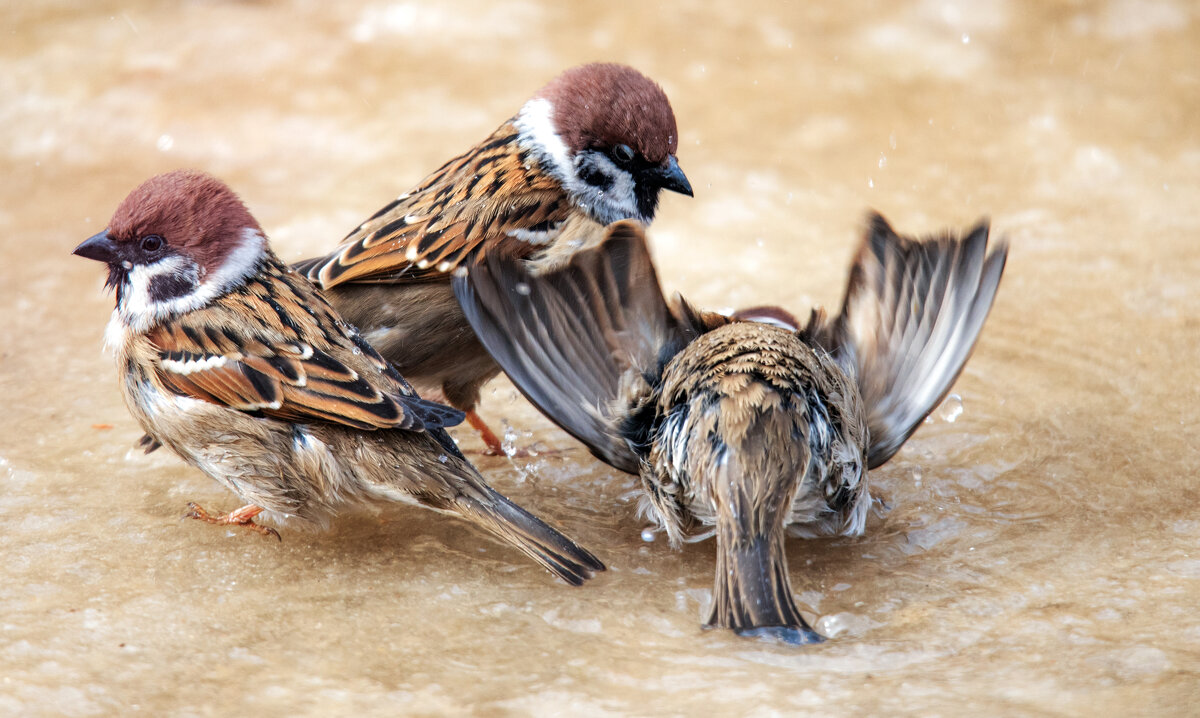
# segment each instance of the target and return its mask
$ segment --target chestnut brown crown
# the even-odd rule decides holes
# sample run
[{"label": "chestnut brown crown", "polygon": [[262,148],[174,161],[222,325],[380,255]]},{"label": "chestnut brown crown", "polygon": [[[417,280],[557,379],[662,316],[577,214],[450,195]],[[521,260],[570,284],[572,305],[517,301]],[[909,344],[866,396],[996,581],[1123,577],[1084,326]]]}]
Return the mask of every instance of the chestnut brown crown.
[{"label": "chestnut brown crown", "polygon": [[553,121],[564,143],[575,153],[590,149],[601,149],[626,144],[651,163],[658,164],[677,152],[678,134],[675,116],[666,94],[658,84],[631,67],[613,63],[593,63],[572,68],[562,73],[541,89],[534,97],[547,99],[554,107]]},{"label": "chestnut brown crown", "polygon": [[204,173],[191,170],[177,170],[155,176],[138,186],[118,206],[108,226],[108,236],[116,243],[136,242],[149,235],[159,235],[168,245],[191,256],[200,267],[210,269],[218,267],[233,248],[242,242],[242,234],[245,229],[261,232],[261,227],[235,193],[222,181]]}]

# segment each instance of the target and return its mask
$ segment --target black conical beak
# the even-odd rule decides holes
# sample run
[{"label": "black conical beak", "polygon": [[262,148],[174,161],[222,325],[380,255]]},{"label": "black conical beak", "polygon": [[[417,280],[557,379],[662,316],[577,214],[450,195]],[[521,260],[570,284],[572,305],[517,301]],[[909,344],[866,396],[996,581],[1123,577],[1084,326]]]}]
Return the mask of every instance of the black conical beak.
[{"label": "black conical beak", "polygon": [[117,254],[117,245],[109,238],[107,229],[89,238],[74,249],[73,254],[86,258],[110,264],[115,261]]},{"label": "black conical beak", "polygon": [[692,188],[687,178],[681,169],[674,155],[668,157],[665,164],[655,169],[655,173],[661,187],[690,197],[694,196]]}]

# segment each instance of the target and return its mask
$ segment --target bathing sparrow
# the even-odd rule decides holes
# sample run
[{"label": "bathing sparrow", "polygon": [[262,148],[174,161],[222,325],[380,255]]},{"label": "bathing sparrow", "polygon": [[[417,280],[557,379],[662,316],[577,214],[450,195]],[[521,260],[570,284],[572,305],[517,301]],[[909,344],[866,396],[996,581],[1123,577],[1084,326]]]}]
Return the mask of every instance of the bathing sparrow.
[{"label": "bathing sparrow", "polygon": [[803,619],[794,602],[784,551],[784,536],[857,535],[863,531],[870,502],[866,473],[889,459],[945,395],[966,362],[991,307],[1008,251],[1002,240],[989,255],[986,222],[960,236],[944,235],[920,241],[898,236],[881,216],[874,215],[852,267],[841,311],[831,319],[818,309],[802,329],[785,328],[792,316],[756,307],[747,316],[773,322],[746,321],[698,310],[681,298],[665,301],[639,223],[624,220],[609,227],[600,245],[577,253],[562,267],[541,274],[499,255],[466,269],[454,282],[464,310],[482,342],[526,397],[609,465],[642,477],[643,511],[657,522],[672,545],[716,535],[717,562],[713,601],[705,623],[755,635],[770,634],[798,644],[823,640]]}]

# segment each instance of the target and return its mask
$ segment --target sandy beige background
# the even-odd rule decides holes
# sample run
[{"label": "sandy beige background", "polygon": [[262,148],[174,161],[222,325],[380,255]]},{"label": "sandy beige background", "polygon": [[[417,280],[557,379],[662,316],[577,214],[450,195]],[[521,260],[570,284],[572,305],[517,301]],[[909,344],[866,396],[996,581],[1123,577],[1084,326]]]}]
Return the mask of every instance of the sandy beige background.
[{"label": "sandy beige background", "polygon": [[[1197,511],[1200,371],[1200,16],[1191,2],[858,2],[794,8],[775,3],[295,2],[249,3],[5,3],[0,18],[0,393],[0,715],[702,715],[1186,715],[1200,701],[1200,515]],[[681,134],[679,157],[697,197],[666,196],[651,236],[666,284],[705,306],[836,303],[865,210],[879,208],[903,231],[928,232],[988,215],[1013,246],[998,302],[956,394],[871,481],[888,505],[862,539],[789,543],[794,586],[835,640],[808,649],[781,647],[699,629],[714,569],[710,543],[675,551],[640,539],[630,478],[603,467],[498,381],[487,392],[483,415],[562,454],[515,461],[475,457],[490,481],[597,551],[612,570],[576,591],[476,531],[430,513],[399,507],[376,516],[345,516],[328,535],[285,531],[283,543],[178,519],[188,501],[231,510],[237,499],[163,451],[148,457],[130,450],[140,433],[123,407],[101,338],[111,305],[96,265],[69,255],[77,242],[103,228],[118,200],[149,174],[186,165],[218,174],[240,192],[286,259],[322,252],[388,200],[491,131],[558,70],[593,59],[626,61],[660,81],[674,102]],[[456,431],[466,450],[480,448],[469,431]]]}]

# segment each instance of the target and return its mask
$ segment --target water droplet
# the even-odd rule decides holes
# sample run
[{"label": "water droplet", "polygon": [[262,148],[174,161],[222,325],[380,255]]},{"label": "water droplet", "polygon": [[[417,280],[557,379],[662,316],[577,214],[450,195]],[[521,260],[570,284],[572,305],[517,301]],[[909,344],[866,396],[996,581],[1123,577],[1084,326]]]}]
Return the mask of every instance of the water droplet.
[{"label": "water droplet", "polygon": [[833,638],[846,631],[849,627],[844,617],[840,614],[823,616],[817,620],[814,627],[817,632],[828,638]]},{"label": "water droplet", "polygon": [[881,153],[879,157],[878,163],[878,167],[881,169],[886,168],[887,164],[887,159],[885,154]]},{"label": "water droplet", "polygon": [[969,44],[970,42],[970,38],[969,34],[964,32],[961,37],[963,45],[964,44]]},{"label": "water droplet", "polygon": [[501,443],[501,447],[505,454],[510,458],[514,457],[518,451],[517,444],[520,434],[513,426],[505,422],[503,435]]},{"label": "water droplet", "polygon": [[438,458],[439,462],[444,464],[448,462],[449,458],[446,454],[441,454]]},{"label": "water droplet", "polygon": [[174,141],[173,137],[168,134],[163,134],[157,139],[156,146],[158,150],[164,152],[168,151],[173,147]]},{"label": "water droplet", "polygon": [[870,188],[874,188],[874,184],[873,179],[869,177],[868,180],[868,187]]},{"label": "water droplet", "polygon": [[963,412],[963,405],[961,397],[957,393],[952,393],[945,398],[938,409],[938,416],[943,420],[949,423],[954,423]]},{"label": "water droplet", "polygon": [[517,293],[528,297],[531,293],[531,287],[526,283],[522,282],[518,282],[514,288]]},{"label": "water droplet", "polygon": [[647,543],[651,543],[655,540],[657,532],[652,528],[646,528],[641,531],[640,537],[643,541]]}]

